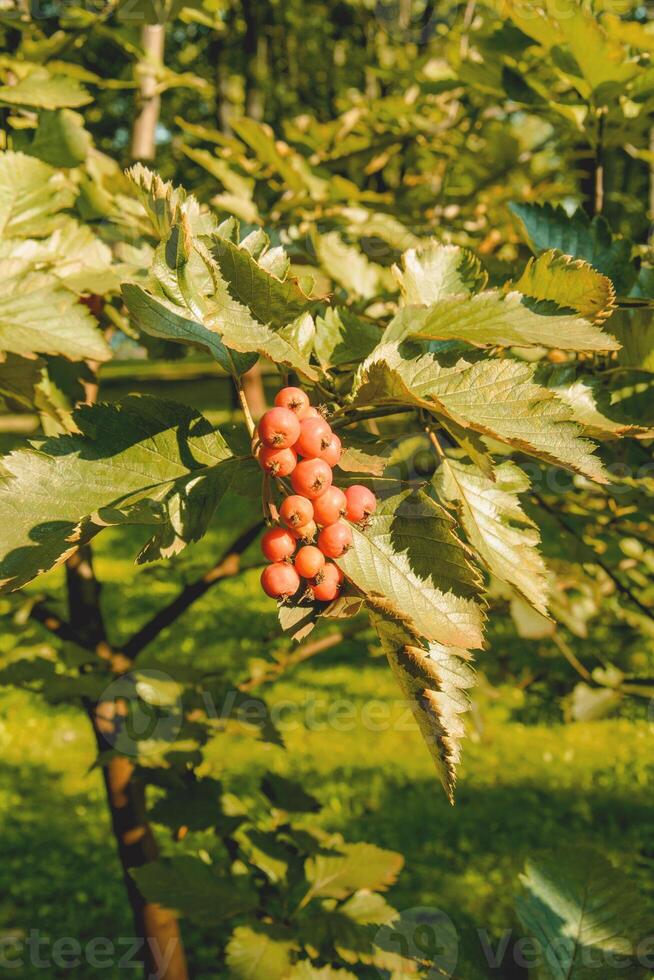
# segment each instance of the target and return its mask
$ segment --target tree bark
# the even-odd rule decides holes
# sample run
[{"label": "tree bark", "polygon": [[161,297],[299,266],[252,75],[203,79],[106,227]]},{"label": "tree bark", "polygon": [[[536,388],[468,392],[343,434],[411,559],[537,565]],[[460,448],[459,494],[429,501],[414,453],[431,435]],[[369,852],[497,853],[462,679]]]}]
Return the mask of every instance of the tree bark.
[{"label": "tree bark", "polygon": [[[134,763],[124,756],[109,759],[102,769],[113,830],[116,840],[128,898],[132,909],[136,938],[143,941],[139,954],[143,960],[145,978],[161,980],[188,980],[184,949],[177,919],[173,912],[145,900],[130,874],[130,870],[156,860],[158,856],[158,848],[147,819],[145,789],[136,777]],[[84,545],[66,562],[66,573],[70,626],[84,642],[95,649],[99,657],[108,661],[117,677],[129,668],[130,660],[113,653],[108,642],[100,605],[100,585],[94,573],[90,545]],[[86,704],[99,752],[109,751],[113,746],[112,736],[127,710],[121,702],[106,701]]]},{"label": "tree bark", "polygon": [[159,120],[160,108],[160,96],[157,91],[157,70],[163,63],[165,40],[165,24],[148,24],[141,29],[141,45],[145,55],[140,65],[139,80],[139,92],[137,102],[137,112],[133,126],[131,155],[134,160],[154,161],[156,154],[156,131]]},{"label": "tree bark", "polygon": [[242,0],[242,7],[246,28],[244,42],[245,66],[245,112],[247,116],[258,121],[263,120],[265,107],[263,91],[263,83],[265,79],[267,56],[267,40],[264,33],[260,32],[260,27],[256,0]]}]

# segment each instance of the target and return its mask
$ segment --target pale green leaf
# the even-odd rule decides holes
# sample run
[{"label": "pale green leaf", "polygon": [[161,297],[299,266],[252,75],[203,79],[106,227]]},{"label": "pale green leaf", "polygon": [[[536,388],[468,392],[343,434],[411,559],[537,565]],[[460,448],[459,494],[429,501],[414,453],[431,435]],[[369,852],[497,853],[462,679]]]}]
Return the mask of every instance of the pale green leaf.
[{"label": "pale green leaf", "polygon": [[291,954],[299,949],[295,940],[284,931],[260,923],[255,926],[238,926],[227,943],[226,959],[230,977],[245,980],[284,980],[289,974],[292,964]]},{"label": "pale green leaf", "polygon": [[598,968],[603,980],[615,980],[626,975],[637,980],[650,974],[643,965],[639,965],[636,954],[637,945],[651,934],[651,924],[645,921],[643,904],[633,883],[602,854],[583,847],[577,847],[528,862],[521,880],[525,891],[517,901],[517,912],[522,924],[536,939],[545,963],[538,975],[553,980],[590,980],[598,975]]},{"label": "pale green leaf", "polygon": [[407,305],[418,305],[429,306],[447,296],[469,295],[485,288],[487,276],[479,260],[470,250],[453,245],[447,245],[432,241],[420,247],[411,249],[403,254],[400,267],[394,267],[394,273],[400,287],[403,303]]},{"label": "pale green leaf", "polygon": [[317,357],[325,369],[346,364],[358,362],[368,356],[380,341],[381,332],[375,324],[357,316],[346,309],[329,307],[322,316],[316,317],[316,331],[314,344]]},{"label": "pale green leaf", "polygon": [[388,344],[379,348],[361,365],[354,382],[352,399],[355,404],[410,405],[450,417],[457,424],[511,445],[515,448],[586,475],[599,482],[607,482],[601,463],[593,454],[594,444],[580,437],[580,427],[572,419],[571,410],[549,390],[534,383],[534,368],[524,362],[507,359],[491,359],[471,363],[461,360],[454,367],[442,367],[433,356],[427,355],[414,359],[405,359],[394,345]]},{"label": "pale green leaf", "polygon": [[75,199],[75,190],[67,176],[34,157],[18,152],[8,151],[0,154],[0,234],[4,237],[45,237],[55,228],[60,220],[58,212],[71,206]]},{"label": "pale green leaf", "polygon": [[506,293],[490,290],[471,296],[461,295],[444,297],[428,307],[405,307],[399,311],[384,333],[382,343],[398,342],[411,338],[423,340],[457,340],[466,342],[478,347],[523,347],[540,346],[569,350],[616,350],[620,346],[614,338],[575,313],[558,310],[551,311],[549,303],[545,311],[516,289]]},{"label": "pale green leaf", "polygon": [[110,356],[110,350],[89,310],[79,303],[75,295],[61,286],[58,280],[49,274],[30,271],[30,263],[20,259],[0,259],[0,275],[3,281],[3,290],[0,296],[0,349],[26,356],[36,353],[59,354],[73,360],[91,359],[105,362]]},{"label": "pale green leaf", "polygon": [[518,495],[529,490],[529,479],[513,462],[506,462],[497,467],[491,480],[475,467],[450,458],[442,461],[433,479],[435,489],[443,501],[456,506],[460,520],[469,542],[490,573],[514,587],[544,615],[547,611],[547,571],[539,551],[540,537],[537,527],[521,508]]},{"label": "pale green leaf", "polygon": [[461,740],[465,734],[465,727],[461,717],[469,708],[468,690],[474,685],[475,677],[467,655],[460,650],[434,641],[423,646],[402,623],[388,616],[375,614],[371,618],[399,687],[411,708],[419,728],[436,766],[437,773],[449,800],[453,804],[457,767],[461,757]]},{"label": "pale green leaf", "polygon": [[71,168],[83,163],[92,145],[92,136],[84,127],[83,116],[69,109],[64,109],[54,112],[45,112],[40,115],[38,128],[29,148],[29,153],[54,167]]},{"label": "pale green leaf", "polygon": [[403,855],[366,843],[343,843],[334,848],[335,854],[320,853],[307,859],[305,863],[305,875],[310,887],[302,901],[303,907],[316,897],[344,899],[361,889],[373,891],[384,891],[394,883],[404,863]]},{"label": "pale green leaf", "polygon": [[126,273],[126,267],[113,263],[111,249],[95,235],[89,226],[81,224],[71,218],[62,216],[59,226],[45,239],[10,239],[0,243],[0,259],[21,258],[39,270],[50,272],[73,292],[103,294],[118,289],[121,279]]},{"label": "pale green leaf", "polygon": [[365,528],[352,526],[354,545],[338,562],[344,573],[364,595],[369,606],[381,612],[386,612],[400,619],[418,635],[442,643],[463,648],[480,647],[482,640],[482,614],[472,597],[478,589],[478,576],[470,565],[465,551],[453,532],[453,523],[448,514],[422,491],[406,492],[381,502]]},{"label": "pale green leaf", "polygon": [[64,108],[75,108],[88,104],[93,99],[84,88],[73,78],[51,74],[46,68],[37,67],[15,84],[0,86],[0,103],[15,106],[23,106],[49,110]]},{"label": "pale green leaf", "polygon": [[382,267],[370,261],[360,248],[345,243],[337,231],[320,234],[314,231],[313,236],[314,246],[319,263],[333,281],[344,288],[349,293],[369,300],[382,292],[387,277]]}]

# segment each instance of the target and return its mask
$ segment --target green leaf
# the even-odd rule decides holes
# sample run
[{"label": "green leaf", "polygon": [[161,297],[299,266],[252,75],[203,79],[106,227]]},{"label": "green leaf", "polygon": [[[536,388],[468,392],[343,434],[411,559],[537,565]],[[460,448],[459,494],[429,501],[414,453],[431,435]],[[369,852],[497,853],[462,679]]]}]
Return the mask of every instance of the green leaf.
[{"label": "green leaf", "polygon": [[461,648],[480,647],[482,642],[482,615],[472,596],[476,594],[479,579],[467,560],[467,554],[453,532],[453,522],[447,513],[422,491],[408,491],[380,503],[365,529],[353,524],[353,546],[338,562],[346,576],[364,594],[367,604],[373,609],[391,614],[404,622],[419,636]]},{"label": "green leaf", "polygon": [[370,299],[382,292],[385,282],[384,269],[380,266],[371,262],[359,248],[345,243],[337,231],[333,231],[322,234],[314,231],[312,238],[318,260],[331,279],[346,290],[350,294]]},{"label": "green leaf", "polygon": [[88,93],[75,79],[60,75],[53,75],[44,68],[37,67],[15,84],[0,86],[0,103],[15,106],[25,106],[49,110],[64,108],[76,108],[90,103],[93,99]]},{"label": "green leaf", "polygon": [[71,218],[62,216],[57,228],[45,239],[9,240],[0,243],[0,259],[24,260],[26,272],[28,263],[36,271],[51,273],[74,294],[89,293],[103,294],[119,288],[121,276],[125,276],[125,267],[113,263],[111,249],[94,234],[89,226],[80,224]]},{"label": "green leaf", "polygon": [[476,467],[450,458],[443,460],[433,479],[435,489],[443,501],[455,505],[468,540],[491,574],[514,587],[543,615],[547,615],[547,600],[548,588],[546,567],[538,549],[540,537],[537,527],[521,508],[518,495],[529,490],[529,479],[513,462],[506,462],[497,467],[491,480]]},{"label": "green leaf", "polygon": [[446,295],[437,299],[428,307],[404,307],[388,326],[381,343],[399,342],[409,338],[425,340],[461,340],[479,347],[502,346],[522,347],[543,346],[568,350],[617,350],[620,345],[609,335],[580,315],[584,310],[594,319],[603,319],[612,312],[614,298],[611,283],[584,263],[576,263],[550,252],[531,262],[520,279],[510,291],[489,290],[472,296],[466,294]]},{"label": "green leaf", "polygon": [[193,777],[185,778],[175,773],[165,773],[168,785],[166,795],[158,799],[150,811],[150,816],[153,821],[163,824],[176,832],[183,826],[190,831],[208,830],[216,825],[222,813],[221,800],[222,787],[220,782],[210,777],[203,777],[199,779]]},{"label": "green leaf", "polygon": [[276,363],[286,365],[313,381],[318,376],[306,357],[293,343],[297,338],[291,334],[291,339],[253,318],[248,309],[232,297],[226,283],[212,257],[198,241],[192,239],[188,225],[184,223],[174,226],[167,241],[156,250],[149,291],[134,283],[125,283],[122,288],[124,299],[136,326],[150,335],[205,348],[229,374],[241,374],[253,364],[257,354],[263,354]]},{"label": "green leaf", "polygon": [[611,320],[611,326],[622,345],[622,349],[618,355],[619,362],[626,367],[641,369],[647,372],[654,373],[654,315],[651,309],[638,309],[634,310],[619,310]]},{"label": "green leaf", "polygon": [[[562,309],[574,310],[580,317],[593,323],[601,323],[613,313],[615,306],[615,293],[611,280],[599,273],[583,260],[574,260],[554,250],[550,250],[529,261],[523,273],[513,287],[525,295],[538,301],[552,302]],[[604,338],[613,345],[606,349],[617,349],[613,338]]]},{"label": "green leaf", "polygon": [[81,434],[44,440],[34,448],[12,453],[3,460],[4,477],[0,483],[0,500],[6,517],[0,533],[0,582],[5,590],[15,589],[63,560],[106,526],[123,523],[156,524],[163,519],[161,501],[175,482],[185,482],[190,474],[203,468],[231,465],[231,453],[221,436],[212,430],[206,420],[192,409],[148,397],[131,396],[119,405],[102,405],[80,408],[73,416]]},{"label": "green leaf", "polygon": [[556,393],[558,397],[570,407],[574,420],[583,426],[585,432],[591,437],[606,440],[646,430],[612,418],[607,413],[615,414],[615,410],[611,407],[609,393],[601,390],[598,379],[583,377],[568,379],[564,374],[555,370],[548,380],[548,387]]},{"label": "green leaf", "polygon": [[29,145],[29,153],[54,167],[73,168],[84,162],[93,144],[91,135],[84,127],[83,116],[69,109],[63,109],[59,111],[42,113],[39,120],[39,125],[33,140]]},{"label": "green leaf", "polygon": [[268,773],[262,782],[262,790],[272,804],[278,808],[293,812],[318,812],[321,808],[318,800],[310,794],[306,793],[301,784],[274,773]]},{"label": "green leaf", "polygon": [[91,359],[105,362],[110,358],[110,350],[89,310],[79,303],[75,295],[61,286],[55,276],[30,270],[30,263],[22,260],[0,259],[0,275],[3,281],[3,290],[0,299],[0,349],[25,356],[41,353],[65,356],[72,360]]},{"label": "green leaf", "polygon": [[301,903],[303,907],[316,897],[344,899],[361,889],[373,891],[384,891],[394,883],[404,863],[403,855],[366,843],[343,843],[335,847],[333,855],[321,853],[307,859],[305,863],[305,876],[310,886]]},{"label": "green leaf", "polygon": [[247,117],[243,117],[233,122],[233,128],[239,137],[254,151],[261,162],[270,167],[281,176],[286,186],[293,191],[299,192],[307,188],[306,172],[298,168],[297,154],[293,154],[290,159],[280,153],[274,134],[270,127]]},{"label": "green leaf", "polygon": [[32,156],[17,152],[7,151],[0,154],[0,237],[45,237],[60,223],[59,212],[73,204],[76,195],[72,184],[65,175]]},{"label": "green leaf", "polygon": [[556,249],[563,253],[588,262],[592,267],[612,280],[618,293],[624,295],[628,293],[636,278],[636,270],[631,260],[632,245],[628,240],[613,235],[606,219],[599,215],[592,219],[580,208],[571,216],[560,206],[511,203],[511,209],[523,223],[532,249],[538,253],[550,249]]},{"label": "green leaf", "polygon": [[379,328],[372,323],[357,316],[346,309],[329,307],[324,314],[316,319],[316,331],[314,343],[315,352],[324,369],[358,362],[368,356],[380,341],[381,335]]},{"label": "green leaf", "polygon": [[144,546],[137,557],[137,563],[142,564],[163,558],[168,559],[178,554],[191,543],[198,541],[206,534],[218,506],[226,494],[236,486],[249,484],[260,475],[254,459],[226,459],[221,466],[211,468],[205,473],[192,474],[186,481],[177,481],[162,503],[161,522],[150,539]]},{"label": "green leaf", "polygon": [[314,299],[305,293],[298,280],[287,276],[288,264],[282,249],[269,249],[266,235],[262,239],[263,247],[255,257],[248,247],[248,238],[239,244],[226,237],[214,234],[208,244],[212,256],[216,262],[234,300],[246,308],[259,323],[269,325],[277,329],[286,325],[307,311]]},{"label": "green leaf", "polygon": [[131,870],[130,874],[148,901],[164,906],[193,921],[205,926],[212,926],[227,918],[250,912],[257,904],[256,894],[250,890],[250,883],[243,879],[218,875],[214,869],[198,859],[190,856],[177,856],[162,859]]},{"label": "green leaf", "polygon": [[226,960],[230,973],[230,977],[246,980],[284,980],[288,975],[292,965],[291,954],[299,950],[297,943],[288,933],[275,927],[258,924],[254,926],[239,926],[232,935],[227,945]]},{"label": "green leaf", "polygon": [[470,250],[453,245],[446,245],[433,241],[419,248],[410,249],[403,254],[400,268],[394,267],[394,273],[400,287],[403,304],[429,306],[448,296],[470,295],[483,289],[487,282],[487,274],[483,269],[479,260]]},{"label": "green leaf", "polygon": [[35,387],[40,383],[44,366],[44,362],[40,358],[28,359],[11,354],[6,357],[4,361],[0,360],[0,395],[9,398],[27,408],[34,408]]},{"label": "green leaf", "polygon": [[144,210],[149,226],[148,230],[152,236],[162,241],[168,238],[174,225],[179,223],[183,213],[191,231],[196,234],[208,234],[216,228],[216,220],[206,209],[202,210],[196,199],[181,187],[176,187],[170,182],[165,181],[157,174],[138,163],[126,172],[128,177],[136,192],[136,197]]},{"label": "green leaf", "polygon": [[603,980],[616,980],[627,975],[634,978],[645,977],[649,972],[636,960],[636,946],[652,931],[644,920],[642,902],[632,882],[600,853],[580,847],[528,862],[521,880],[525,893],[517,899],[517,912],[523,927],[531,932],[540,947],[546,966],[540,975],[557,980],[590,980],[600,972]]},{"label": "green leaf", "polygon": [[414,359],[405,359],[394,345],[386,344],[377,349],[360,367],[355,379],[351,398],[354,404],[411,405],[448,417],[458,425],[504,442],[522,451],[583,474],[599,482],[608,482],[601,463],[593,454],[594,444],[580,437],[580,427],[573,421],[571,410],[550,391],[534,383],[534,368],[522,362],[506,359],[492,359],[471,363],[461,360],[454,367],[442,367],[433,356],[427,355]]},{"label": "green leaf", "polygon": [[461,757],[460,743],[465,734],[465,728],[460,716],[469,709],[468,689],[474,686],[475,676],[469,662],[469,656],[461,650],[435,641],[422,646],[405,624],[386,615],[375,615],[371,617],[394,675],[403,694],[411,708],[421,733],[436,765],[437,773],[450,802],[454,803],[454,793],[457,766]]},{"label": "green leaf", "polygon": [[356,980],[356,976],[347,970],[337,969],[330,966],[326,966],[321,968],[313,966],[308,960],[303,960],[296,965],[288,975],[288,980]]}]

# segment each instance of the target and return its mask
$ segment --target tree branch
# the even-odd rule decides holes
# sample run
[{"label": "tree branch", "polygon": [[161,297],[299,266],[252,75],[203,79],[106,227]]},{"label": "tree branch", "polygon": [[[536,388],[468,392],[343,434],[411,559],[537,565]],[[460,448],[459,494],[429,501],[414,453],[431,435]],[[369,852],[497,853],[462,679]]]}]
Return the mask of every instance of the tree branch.
[{"label": "tree branch", "polygon": [[271,682],[290,669],[320,653],[337,645],[366,628],[368,624],[352,623],[349,627],[345,627],[337,632],[333,632],[298,647],[285,658],[269,665],[264,674],[249,677],[238,685],[239,690],[248,692],[263,684]]},{"label": "tree branch", "polygon": [[87,644],[69,622],[63,619],[48,606],[44,600],[38,600],[31,607],[29,613],[29,617],[39,623],[53,635],[64,641],[75,643],[88,650]]},{"label": "tree branch", "polygon": [[184,587],[172,601],[161,609],[139,630],[132,636],[122,648],[122,652],[131,661],[164,630],[175,622],[196,600],[200,598],[218,581],[236,575],[241,571],[240,562],[242,554],[256,538],[264,525],[262,521],[243,532],[221,557],[218,562],[198,579]]},{"label": "tree branch", "polygon": [[[593,554],[589,561],[601,568],[612,581],[619,592],[634,605],[649,619],[654,618],[651,611],[621,580],[610,567],[597,556]],[[556,510],[547,503],[536,491],[532,491],[534,497],[538,502],[559,524],[568,534],[585,545],[582,537],[565,520]]]}]

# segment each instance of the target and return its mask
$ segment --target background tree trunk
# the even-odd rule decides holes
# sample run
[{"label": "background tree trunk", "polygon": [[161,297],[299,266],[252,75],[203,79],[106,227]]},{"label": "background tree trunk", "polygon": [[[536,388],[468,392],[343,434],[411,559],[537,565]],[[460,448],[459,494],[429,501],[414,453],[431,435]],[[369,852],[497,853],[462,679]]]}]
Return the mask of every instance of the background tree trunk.
[{"label": "background tree trunk", "polygon": [[[117,843],[128,898],[132,909],[136,938],[144,940],[140,953],[143,961],[145,977],[156,977],[160,980],[188,980],[184,949],[176,916],[171,911],[144,900],[129,871],[156,860],[158,856],[158,848],[147,819],[144,786],[135,776],[135,768],[130,759],[123,756],[109,760],[102,768],[113,830]],[[110,661],[116,677],[129,666],[129,659],[113,654],[108,642],[100,606],[100,585],[94,573],[90,545],[84,545],[66,563],[69,621],[82,640],[97,651],[99,657]],[[113,735],[127,712],[120,702],[107,701],[86,705],[100,754],[114,748]]]},{"label": "background tree trunk", "polygon": [[141,45],[145,56],[139,67],[139,90],[136,115],[133,126],[131,155],[134,160],[154,161],[156,154],[156,132],[160,110],[160,97],[157,91],[157,70],[163,63],[165,40],[165,25],[161,24],[143,26],[141,36]]}]

